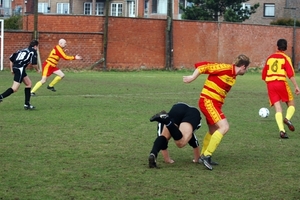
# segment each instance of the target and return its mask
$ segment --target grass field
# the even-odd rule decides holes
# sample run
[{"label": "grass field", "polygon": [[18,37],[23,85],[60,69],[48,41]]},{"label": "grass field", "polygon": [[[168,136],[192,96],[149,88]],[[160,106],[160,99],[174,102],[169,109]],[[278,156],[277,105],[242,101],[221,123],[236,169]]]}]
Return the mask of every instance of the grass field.
[{"label": "grass field", "polygon": [[[165,164],[160,154],[158,158],[159,169],[148,169],[148,156],[156,135],[156,124],[148,122],[151,116],[162,109],[168,110],[175,102],[182,101],[197,107],[198,96],[207,75],[201,75],[195,82],[188,84],[182,83],[182,76],[193,72],[139,71],[141,72],[67,72],[65,79],[56,85],[57,92],[50,92],[44,84],[37,92],[37,97],[33,97],[31,102],[37,109],[30,112],[23,109],[24,97],[23,84],[18,92],[7,98],[0,105],[0,200],[31,200],[126,199],[130,200],[137,199],[182,199],[218,199],[222,200],[247,199],[256,199],[289,200],[300,199],[299,167],[300,163],[300,127],[297,122],[300,118],[300,98],[296,97],[297,110],[292,120],[296,128],[295,132],[288,132],[290,139],[286,140],[279,139],[278,129],[274,117],[274,110],[270,107],[270,117],[261,119],[258,114],[259,107],[268,107],[266,88],[258,73],[248,73],[242,77],[238,76],[236,84],[228,95],[223,110],[230,124],[230,129],[213,155],[213,159],[221,164],[210,171],[200,164],[192,163],[193,155],[192,148],[188,146],[181,149],[177,148],[172,140],[169,144],[170,156],[175,160],[175,164]],[[12,85],[12,75],[7,71],[1,71],[0,76],[0,93]],[[207,129],[204,119],[203,126],[196,133],[201,144]],[[34,84],[40,79],[40,74],[28,72]],[[300,85],[300,77],[296,78]]]}]

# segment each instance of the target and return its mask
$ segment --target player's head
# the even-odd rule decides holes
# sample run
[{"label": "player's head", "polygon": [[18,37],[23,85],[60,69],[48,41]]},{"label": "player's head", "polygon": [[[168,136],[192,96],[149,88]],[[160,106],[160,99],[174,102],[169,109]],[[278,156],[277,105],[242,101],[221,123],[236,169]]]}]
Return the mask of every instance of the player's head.
[{"label": "player's head", "polygon": [[250,63],[250,59],[246,56],[244,54],[240,54],[236,59],[234,63],[234,64],[236,68],[236,74],[239,75],[243,75],[245,74]]},{"label": "player's head", "polygon": [[283,39],[279,39],[277,42],[277,46],[279,51],[286,51],[287,49],[287,40]]},{"label": "player's head", "polygon": [[234,65],[238,67],[245,66],[246,68],[248,67],[250,63],[250,59],[245,55],[244,54],[240,54],[235,60]]},{"label": "player's head", "polygon": [[36,46],[37,47],[39,43],[37,40],[32,40],[29,45],[29,47],[35,47]]},{"label": "player's head", "polygon": [[66,40],[64,39],[60,39],[58,43],[60,47],[61,46],[62,48],[66,47]]}]

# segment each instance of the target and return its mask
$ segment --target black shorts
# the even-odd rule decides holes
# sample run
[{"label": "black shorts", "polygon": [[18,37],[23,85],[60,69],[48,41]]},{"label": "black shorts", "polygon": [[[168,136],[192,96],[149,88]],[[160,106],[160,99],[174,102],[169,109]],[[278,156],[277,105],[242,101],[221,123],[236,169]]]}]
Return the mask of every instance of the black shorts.
[{"label": "black shorts", "polygon": [[24,67],[20,68],[14,68],[13,66],[14,77],[14,81],[20,83],[24,82],[23,81],[23,78],[27,76],[26,72]]},{"label": "black shorts", "polygon": [[[201,115],[199,110],[195,107],[190,106],[184,103],[183,103],[179,102],[181,103],[174,104],[168,113],[169,116],[173,122],[174,123],[179,126],[182,122],[187,122],[191,124],[193,128],[193,132],[194,131],[201,127]],[[162,132],[163,126],[163,124],[159,123],[158,122],[157,131],[158,136],[160,136]]]}]

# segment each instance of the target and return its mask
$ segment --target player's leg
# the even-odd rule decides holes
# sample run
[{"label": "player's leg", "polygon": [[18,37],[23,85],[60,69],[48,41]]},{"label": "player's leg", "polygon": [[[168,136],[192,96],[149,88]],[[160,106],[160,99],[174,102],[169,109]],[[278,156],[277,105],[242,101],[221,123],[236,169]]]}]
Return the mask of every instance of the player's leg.
[{"label": "player's leg", "polygon": [[[193,128],[191,124],[187,122],[182,122],[179,126],[179,128],[178,129],[176,125],[176,127],[178,131],[180,131],[182,137],[178,140],[176,140],[174,139],[177,146],[177,147],[181,148],[185,146],[191,139],[193,135]],[[196,144],[196,142],[198,141],[194,140],[195,144]],[[192,144],[192,141],[191,142]]]},{"label": "player's leg", "polygon": [[25,85],[24,91],[25,97],[24,109],[28,110],[29,108],[30,110],[35,108],[34,106],[30,104],[31,90],[32,83],[29,77],[27,75],[23,78],[23,82]]},{"label": "player's leg", "polygon": [[[157,167],[156,163],[156,159],[160,150],[166,150],[168,146],[168,140],[170,139],[170,135],[165,127],[164,129],[163,127],[162,134],[158,136],[155,140],[151,151],[148,159],[149,163],[149,167],[152,168],[153,168]],[[164,157],[165,161],[167,159],[169,159]],[[164,154],[167,155],[169,154]]]},{"label": "player's leg", "polygon": [[161,111],[150,118],[150,120],[151,122],[156,121],[165,124],[168,129],[170,132],[170,133],[174,139],[175,140],[180,140],[182,138],[182,134],[178,128],[171,120],[167,113],[165,111]]},{"label": "player's leg", "polygon": [[56,84],[64,78],[65,74],[59,69],[53,72],[53,73],[57,75],[50,83],[47,88],[48,89],[54,92],[56,91],[54,87],[55,83]]},{"label": "player's leg", "polygon": [[284,127],[283,116],[282,112],[281,101],[285,99],[286,102],[288,99],[287,94],[287,90],[285,90],[285,86],[283,81],[277,82],[279,81],[273,81],[267,84],[267,85],[269,101],[271,106],[274,106],[275,112],[275,120],[279,130],[280,138],[286,139],[289,137],[288,136],[285,131]]},{"label": "player's leg", "polygon": [[273,104],[273,105],[275,109],[275,120],[279,130],[280,134],[280,138],[287,139],[288,139],[288,136],[285,131],[284,126],[283,118],[282,109],[280,101],[278,101]]},{"label": "player's leg", "polygon": [[18,89],[20,85],[20,83],[19,83],[15,81],[14,80],[12,87],[9,88],[1,94],[0,95],[0,103],[2,100],[3,99],[9,96],[18,90]]},{"label": "player's leg", "polygon": [[223,135],[225,135],[229,129],[229,125],[227,120],[224,114],[221,109],[223,105],[219,103],[208,99],[200,98],[199,103],[199,105],[200,109],[206,118],[207,123],[209,128],[209,133],[211,134],[211,138],[210,138],[206,148],[201,155],[201,160],[207,169],[212,170],[212,166],[211,166],[213,162],[211,160],[212,155],[221,141],[223,137]]},{"label": "player's leg", "polygon": [[17,92],[17,91],[19,88],[22,81],[22,75],[21,70],[17,68],[13,68],[14,77],[14,81],[12,85],[13,86],[9,88],[1,94],[0,95],[0,102],[2,102],[2,98],[3,99],[11,95],[12,93]]},{"label": "player's leg", "polygon": [[52,69],[50,65],[46,62],[44,62],[42,68],[43,68],[42,71],[42,76],[41,80],[37,82],[33,88],[32,87],[31,94],[33,96],[35,96],[35,92],[47,81],[47,77],[51,75],[52,73],[51,69]]},{"label": "player's leg", "polygon": [[34,87],[33,87],[31,91],[31,95],[34,96],[36,91],[47,81],[47,77],[45,76],[43,76],[41,80],[36,83]]},{"label": "player's leg", "polygon": [[286,82],[286,93],[281,94],[284,96],[282,97],[285,101],[285,98],[287,98],[286,104],[288,108],[287,109],[286,115],[284,121],[284,125],[285,123],[288,127],[290,131],[295,131],[295,127],[293,125],[291,121],[291,119],[293,116],[295,112],[295,105],[292,92],[290,88]]}]

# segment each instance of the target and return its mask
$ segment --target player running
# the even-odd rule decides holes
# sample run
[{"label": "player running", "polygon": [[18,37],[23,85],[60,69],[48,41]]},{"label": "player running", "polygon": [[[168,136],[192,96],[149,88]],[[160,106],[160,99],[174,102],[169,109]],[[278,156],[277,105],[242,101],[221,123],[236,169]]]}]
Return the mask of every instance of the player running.
[{"label": "player running", "polygon": [[58,61],[59,63],[60,58],[67,60],[78,60],[83,58],[79,55],[71,56],[65,54],[67,43],[65,39],[60,39],[57,45],[53,48],[45,62],[43,64],[42,69],[43,67],[42,74],[42,79],[36,83],[31,92],[31,96],[35,96],[35,92],[46,82],[48,77],[53,74],[53,73],[57,75],[53,80],[46,88],[50,90],[54,92],[57,90],[54,87],[54,85],[64,78],[65,74],[57,67]]},{"label": "player running", "polygon": [[202,113],[205,115],[209,130],[206,134],[203,140],[203,144],[201,152],[201,159],[203,163],[207,169],[212,170],[212,164],[211,157],[214,152],[221,141],[224,135],[228,132],[229,128],[229,124],[226,117],[222,111],[222,107],[224,103],[227,94],[236,81],[236,76],[245,74],[250,61],[248,57],[244,55],[239,55],[233,64],[205,62],[195,63],[195,70],[192,75],[188,76],[183,76],[183,83],[189,83],[193,81],[201,74],[209,74],[204,84],[202,91],[200,95],[199,103],[199,107]]},{"label": "player running", "polygon": [[[289,57],[283,52],[287,50],[287,41],[284,39],[279,39],[277,42],[277,47],[278,51],[268,57],[268,58],[262,72],[262,80],[266,81],[270,105],[275,107],[275,118],[279,131],[280,138],[289,139],[284,128],[285,123],[291,131],[294,131],[295,129],[291,121],[290,121],[295,112],[295,105],[294,98],[286,77],[290,79],[294,86],[296,95],[300,95],[300,90],[297,84],[295,77],[294,69],[292,65],[290,57]],[[281,101],[286,103],[287,107],[286,115],[284,119],[283,118],[281,103]]]},{"label": "player running", "polygon": [[8,88],[4,93],[0,94],[0,102],[2,102],[2,100],[18,90],[22,81],[25,85],[25,90],[24,88],[25,96],[25,100],[24,109],[28,110],[29,109],[30,110],[35,108],[34,106],[30,104],[30,99],[31,81],[26,72],[26,68],[30,63],[36,69],[39,74],[40,71],[37,65],[37,51],[39,42],[36,40],[34,40],[30,42],[29,47],[18,51],[14,53],[10,56],[10,69],[12,73],[13,75],[14,73],[14,81],[12,87]]}]

